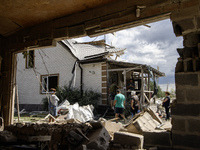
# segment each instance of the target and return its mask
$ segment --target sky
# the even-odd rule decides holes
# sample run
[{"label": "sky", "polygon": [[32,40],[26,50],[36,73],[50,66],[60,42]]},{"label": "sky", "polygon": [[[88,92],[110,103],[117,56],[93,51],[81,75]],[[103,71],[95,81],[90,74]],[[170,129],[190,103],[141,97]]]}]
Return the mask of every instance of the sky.
[{"label": "sky", "polygon": [[78,38],[74,40],[81,42],[90,41],[96,40],[95,41],[101,40],[105,38],[107,44],[111,45],[117,48],[126,48],[124,55],[121,56],[116,60],[121,61],[130,62],[150,65],[156,69],[158,65],[160,71],[165,73],[166,77],[159,78],[158,83],[162,90],[166,91],[168,84],[168,91],[173,88],[175,91],[175,68],[178,56],[177,49],[183,47],[183,37],[176,37],[174,33],[171,21],[169,19],[149,24],[150,28],[145,26],[140,26],[124,30],[119,31],[114,34],[107,34],[104,36],[102,36],[91,38],[88,37]]}]

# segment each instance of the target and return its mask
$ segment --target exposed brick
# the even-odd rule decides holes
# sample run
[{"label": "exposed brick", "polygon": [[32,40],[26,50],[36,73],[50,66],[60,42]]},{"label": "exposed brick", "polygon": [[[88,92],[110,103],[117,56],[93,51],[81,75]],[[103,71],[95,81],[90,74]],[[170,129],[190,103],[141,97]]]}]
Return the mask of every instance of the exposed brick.
[{"label": "exposed brick", "polygon": [[172,134],[172,140],[173,146],[177,147],[176,146],[188,147],[188,150],[191,148],[200,148],[200,143],[199,145],[200,137],[200,136],[194,135],[185,135],[173,134],[173,131]]},{"label": "exposed brick", "polygon": [[102,83],[102,87],[107,87],[107,83]]},{"label": "exposed brick", "polygon": [[190,119],[186,121],[188,122],[188,128],[189,132],[193,132],[198,133],[196,132],[200,133],[200,120]]},{"label": "exposed brick", "polygon": [[102,94],[102,98],[107,98],[107,94]]},{"label": "exposed brick", "polygon": [[102,104],[107,104],[107,100],[102,100]]},{"label": "exposed brick", "polygon": [[107,93],[107,88],[103,88],[102,91],[102,93]]},{"label": "exposed brick", "polygon": [[102,66],[102,70],[106,70],[108,68],[106,66]]},{"label": "exposed brick", "polygon": [[186,90],[177,88],[176,91],[176,97],[178,101],[178,103],[183,102],[185,102],[185,91]]},{"label": "exposed brick", "polygon": [[198,86],[198,74],[191,73],[187,73],[181,74],[177,73],[176,72],[175,77],[176,84],[181,85],[187,85]]},{"label": "exposed brick", "polygon": [[185,131],[186,129],[186,120],[184,118],[182,119],[173,118],[172,125],[172,133],[175,129],[175,131]]},{"label": "exposed brick", "polygon": [[195,89],[187,89],[186,92],[186,100],[190,102],[199,102],[200,104],[200,93],[199,88]]},{"label": "exposed brick", "polygon": [[107,77],[102,77],[102,81],[107,81]]},{"label": "exposed brick", "polygon": [[[173,106],[171,109],[172,115],[187,116],[196,116],[200,115],[200,104],[186,104],[188,105],[184,104],[176,104],[174,108]],[[178,99],[177,100],[178,102]]]},{"label": "exposed brick", "polygon": [[102,76],[106,76],[107,74],[107,72],[106,71],[102,71]]}]

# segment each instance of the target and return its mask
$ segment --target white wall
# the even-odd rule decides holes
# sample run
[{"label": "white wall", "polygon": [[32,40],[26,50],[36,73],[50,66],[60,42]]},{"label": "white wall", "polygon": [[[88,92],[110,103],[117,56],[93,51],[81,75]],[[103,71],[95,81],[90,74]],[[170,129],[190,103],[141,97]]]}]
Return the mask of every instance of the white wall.
[{"label": "white wall", "polygon": [[[32,68],[28,69],[25,69],[25,58],[24,60],[22,53],[18,54],[17,76],[17,82],[19,94],[19,100],[20,104],[41,104],[43,99],[46,95],[40,93],[40,85],[39,83],[40,79],[40,75],[44,75],[51,74],[59,74],[59,86],[63,86],[67,84],[68,86],[69,80],[70,82],[72,76],[71,71],[73,67],[76,60],[70,53],[59,44],[57,44],[57,47],[54,47],[46,49],[39,50],[35,50],[35,69],[37,73],[38,77],[38,80]],[[78,68],[76,74],[76,86],[80,88],[80,69],[77,67]],[[43,57],[45,64],[44,66],[44,64],[41,58],[41,56]],[[47,71],[45,67],[46,64],[48,71]]]},{"label": "white wall", "polygon": [[96,63],[92,64],[86,64],[82,65],[83,71],[83,84],[84,82],[83,89],[84,91],[88,89],[91,89],[97,92],[101,93],[101,89],[102,87],[101,82],[102,84],[101,79],[101,63]]},{"label": "white wall", "polygon": [[[101,63],[96,63],[92,64],[86,64],[82,65],[83,71],[83,88],[84,92],[86,90],[92,90],[96,92],[101,93],[102,87],[102,82],[101,69],[102,71],[101,67]],[[98,104],[102,104],[102,99],[101,96]]]}]

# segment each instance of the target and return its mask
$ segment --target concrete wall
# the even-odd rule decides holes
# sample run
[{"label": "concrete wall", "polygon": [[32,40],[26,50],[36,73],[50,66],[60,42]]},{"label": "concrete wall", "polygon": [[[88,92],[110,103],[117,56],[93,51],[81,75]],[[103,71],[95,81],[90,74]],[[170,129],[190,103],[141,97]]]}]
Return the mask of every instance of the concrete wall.
[{"label": "concrete wall", "polygon": [[[101,80],[101,68],[102,64],[100,63],[94,63],[90,64],[86,64],[82,65],[83,71],[83,88],[84,92],[86,90],[91,90],[95,91],[99,93],[101,93],[102,86],[101,85],[102,81]],[[100,105],[101,103],[101,99],[99,103]]]}]

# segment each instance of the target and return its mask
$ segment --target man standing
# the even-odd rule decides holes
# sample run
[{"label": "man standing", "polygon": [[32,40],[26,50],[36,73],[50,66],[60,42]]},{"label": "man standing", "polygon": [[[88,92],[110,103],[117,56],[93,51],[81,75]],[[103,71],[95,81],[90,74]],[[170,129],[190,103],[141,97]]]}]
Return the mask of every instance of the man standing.
[{"label": "man standing", "polygon": [[125,97],[122,93],[121,95],[121,92],[118,88],[117,92],[117,96],[116,94],[114,102],[115,110],[115,114],[116,122],[118,122],[118,119],[119,113],[124,120],[124,123],[127,123],[127,121],[123,113],[123,111],[125,107]]}]

